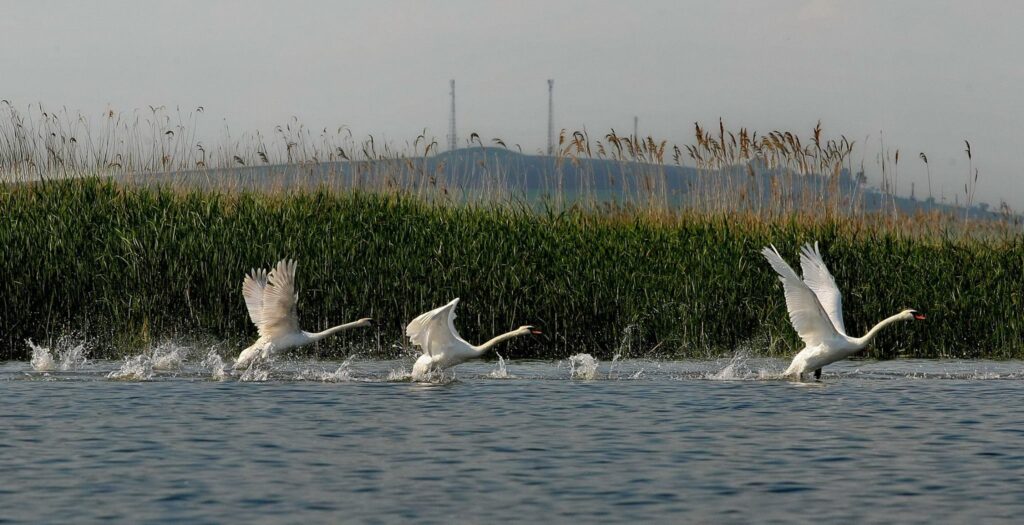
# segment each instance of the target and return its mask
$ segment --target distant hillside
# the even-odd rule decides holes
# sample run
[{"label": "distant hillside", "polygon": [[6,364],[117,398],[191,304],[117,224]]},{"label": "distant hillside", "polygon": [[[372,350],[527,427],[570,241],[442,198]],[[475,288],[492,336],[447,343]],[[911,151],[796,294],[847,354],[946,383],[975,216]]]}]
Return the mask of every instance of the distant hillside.
[{"label": "distant hillside", "polygon": [[[500,147],[471,147],[442,153],[428,157],[290,164],[274,164],[120,176],[124,180],[145,184],[173,183],[192,187],[233,189],[255,191],[325,187],[337,189],[396,186],[405,188],[434,187],[458,195],[505,194],[523,196],[530,200],[556,195],[569,200],[585,198],[619,202],[659,196],[671,205],[686,206],[708,190],[743,192],[742,201],[748,206],[774,198],[793,199],[795,203],[808,194],[853,199],[867,212],[897,207],[903,214],[924,211],[964,213],[963,207],[884,194],[877,189],[858,182],[844,169],[834,181],[818,175],[803,176],[744,165],[717,171],[701,171],[691,167],[589,158],[572,158],[522,154]],[[971,208],[971,216],[977,218],[998,216],[982,203]]]}]

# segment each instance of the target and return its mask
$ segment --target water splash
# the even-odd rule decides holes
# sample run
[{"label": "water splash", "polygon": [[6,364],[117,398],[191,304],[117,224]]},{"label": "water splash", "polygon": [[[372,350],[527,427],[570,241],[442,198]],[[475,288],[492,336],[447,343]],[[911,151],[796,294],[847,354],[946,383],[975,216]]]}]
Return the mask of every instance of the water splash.
[{"label": "water splash", "polygon": [[570,374],[570,378],[575,379],[592,380],[596,377],[599,361],[588,353],[580,353],[569,356]]},{"label": "water splash", "polygon": [[108,379],[128,381],[145,381],[150,379],[154,376],[153,366],[153,362],[150,356],[146,354],[140,354],[126,359],[119,370],[110,372],[107,376]]},{"label": "water splash", "polygon": [[242,373],[239,377],[239,381],[246,382],[264,382],[268,380],[270,376],[270,365],[273,358],[257,358],[250,361],[249,365]]},{"label": "water splash", "polygon": [[[418,383],[441,384],[446,384],[454,382],[457,380],[454,367],[447,369],[430,369],[424,375],[416,376],[410,374],[396,378],[398,380],[406,380]],[[389,378],[392,376],[389,373]]]},{"label": "water splash", "polygon": [[633,356],[633,342],[638,339],[640,324],[638,323],[630,323],[623,329],[619,344],[616,350],[616,357],[624,354],[627,356]]},{"label": "water splash", "polygon": [[207,370],[212,378],[219,380],[223,380],[227,378],[228,374],[223,360],[213,347],[211,348],[201,363],[201,367]]},{"label": "water splash", "polygon": [[337,382],[343,381],[352,381],[351,366],[356,356],[353,355],[346,358],[333,373],[324,376],[321,380]]},{"label": "water splash", "polygon": [[608,372],[608,379],[615,379],[615,369],[617,364],[621,357],[622,353],[617,353],[613,356]]},{"label": "water splash", "polygon": [[705,375],[705,379],[720,381],[762,380],[775,379],[779,375],[767,369],[763,369],[753,370],[749,365],[750,355],[744,351],[739,351],[733,356],[725,367],[716,372],[710,372]]},{"label": "water splash", "polygon": [[351,369],[351,365],[355,357],[354,355],[345,359],[333,373],[323,369],[306,369],[301,371],[296,375],[295,379],[299,380],[310,381],[335,382],[346,382],[352,380]]},{"label": "water splash", "polygon": [[723,381],[726,380],[741,380],[745,374],[741,373],[737,375],[737,371],[743,371],[746,367],[747,356],[744,354],[737,354],[732,357],[727,365],[722,369],[716,372],[710,372],[706,375],[706,379]]},{"label": "water splash", "polygon": [[411,379],[411,372],[407,370],[403,369],[393,369],[389,371],[387,377],[387,381],[392,382],[396,382],[407,381]]},{"label": "water splash", "polygon": [[189,348],[177,345],[171,342],[164,342],[150,350],[152,365],[155,370],[179,370],[188,354]]},{"label": "water splash", "polygon": [[1003,377],[1001,374],[994,372],[976,370],[972,373],[971,373],[968,379],[975,380],[985,380],[1002,379]]},{"label": "water splash", "polygon": [[33,370],[39,371],[52,371],[55,367],[55,363],[51,354],[48,348],[36,345],[29,339],[25,341],[32,351],[32,356],[30,362]]},{"label": "water splash", "polygon": [[348,360],[346,360],[332,373],[325,373],[320,378],[321,381],[332,382],[340,382],[351,381],[352,378]]},{"label": "water splash", "polygon": [[507,372],[506,362],[502,356],[496,352],[498,358],[498,362],[495,369],[489,373],[489,377],[497,379],[507,379],[515,377]]},{"label": "water splash", "polygon": [[[51,370],[70,371],[82,368],[88,363],[87,355],[89,351],[89,342],[76,335],[65,335],[60,337],[49,347],[37,345],[30,340],[25,340],[32,350],[32,359],[30,363],[35,370]],[[56,353],[56,360],[53,358]]]},{"label": "water splash", "polygon": [[64,371],[76,370],[84,367],[88,363],[87,355],[89,351],[88,342],[76,336],[70,335],[60,336],[56,342],[56,348],[60,361],[58,366],[59,370]]}]

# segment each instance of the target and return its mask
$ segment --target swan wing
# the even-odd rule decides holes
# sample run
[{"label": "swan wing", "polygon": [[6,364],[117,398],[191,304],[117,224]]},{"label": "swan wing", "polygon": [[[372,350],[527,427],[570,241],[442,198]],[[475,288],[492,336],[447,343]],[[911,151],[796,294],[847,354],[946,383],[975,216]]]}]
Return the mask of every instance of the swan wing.
[{"label": "swan wing", "polygon": [[462,340],[454,326],[455,308],[460,300],[456,298],[449,303],[420,315],[408,324],[406,328],[406,334],[414,345],[419,346],[425,355],[433,355],[441,352],[453,343]]},{"label": "swan wing", "polygon": [[841,294],[832,275],[824,262],[817,241],[813,246],[808,243],[802,247],[800,259],[804,282],[814,293],[837,331],[842,335],[846,335],[842,312],[842,299]]},{"label": "swan wing", "polygon": [[260,316],[262,324],[258,326],[260,335],[276,337],[299,331],[296,307],[297,301],[297,295],[295,291],[295,275],[298,264],[293,260],[282,260],[268,273],[268,283],[263,290],[263,304]]},{"label": "swan wing", "polygon": [[780,280],[783,284],[787,307],[791,323],[800,337],[807,346],[815,346],[827,339],[834,338],[837,334],[836,330],[815,294],[784,260],[773,245],[771,248],[764,248],[761,252],[779,276]]},{"label": "swan wing", "polygon": [[263,308],[264,290],[268,281],[267,269],[253,269],[244,277],[242,285],[242,292],[250,318],[258,329],[263,323],[262,312]]}]

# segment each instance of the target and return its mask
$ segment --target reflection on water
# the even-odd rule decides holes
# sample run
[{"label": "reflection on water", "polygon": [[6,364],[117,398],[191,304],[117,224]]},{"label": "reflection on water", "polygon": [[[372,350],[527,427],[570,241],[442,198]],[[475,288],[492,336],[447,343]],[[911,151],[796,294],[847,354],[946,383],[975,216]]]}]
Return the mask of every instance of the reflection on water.
[{"label": "reflection on water", "polygon": [[26,523],[111,520],[136,523],[227,522],[624,522],[916,522],[1015,521],[1024,508],[1019,492],[1024,469],[1024,363],[979,361],[849,361],[826,367],[822,382],[801,384],[775,379],[787,362],[748,357],[707,361],[593,360],[579,363],[507,360],[461,364],[440,386],[408,382],[409,360],[349,360],[342,362],[279,359],[261,365],[264,381],[253,385],[225,371],[224,361],[205,350],[185,351],[176,366],[154,366],[166,348],[121,361],[90,360],[72,370],[37,370],[28,361],[0,363],[4,400],[0,410],[1,521]]}]

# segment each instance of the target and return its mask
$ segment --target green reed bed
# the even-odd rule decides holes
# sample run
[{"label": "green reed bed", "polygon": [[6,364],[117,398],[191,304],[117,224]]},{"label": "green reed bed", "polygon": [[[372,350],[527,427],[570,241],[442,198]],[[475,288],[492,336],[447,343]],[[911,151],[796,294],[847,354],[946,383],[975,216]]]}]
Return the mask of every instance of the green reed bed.
[{"label": "green reed bed", "polygon": [[798,244],[818,239],[843,293],[848,328],[859,335],[878,320],[909,306],[929,314],[928,322],[900,324],[880,335],[870,353],[880,357],[1021,357],[1024,353],[1024,244],[1014,233],[981,237],[959,234],[911,233],[882,221],[790,218],[771,221],[746,215],[565,210],[541,212],[517,205],[446,205],[393,194],[308,192],[285,194],[233,194],[120,186],[97,178],[0,186],[0,357],[23,358],[28,351],[24,339],[45,340],[74,331],[99,342],[94,356],[136,351],[146,341],[180,337],[203,337],[226,341],[225,354],[254,336],[239,288],[245,271],[289,256],[299,260],[300,318],[309,331],[369,315],[378,322],[374,329],[348,332],[308,352],[360,352],[382,357],[403,352],[403,325],[415,315],[458,296],[463,299],[457,324],[464,337],[475,342],[522,324],[536,324],[546,335],[514,342],[502,352],[515,357],[556,358],[583,351],[602,356],[708,356],[743,350],[751,354],[788,355],[800,347],[788,323],[780,284],[758,251],[773,242],[794,265]]}]

